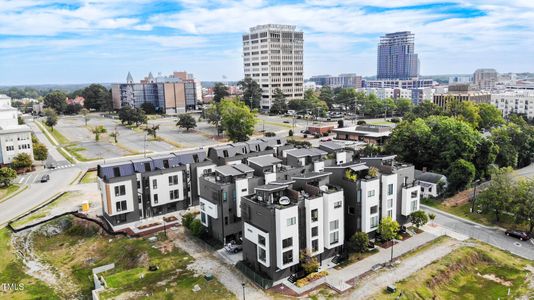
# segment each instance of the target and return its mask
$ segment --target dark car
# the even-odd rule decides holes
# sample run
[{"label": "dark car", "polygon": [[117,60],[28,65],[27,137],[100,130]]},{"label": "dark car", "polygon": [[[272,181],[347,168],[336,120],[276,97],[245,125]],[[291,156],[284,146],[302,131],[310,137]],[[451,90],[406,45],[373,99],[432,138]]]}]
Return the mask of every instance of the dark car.
[{"label": "dark car", "polygon": [[508,236],[514,237],[519,239],[522,241],[526,241],[530,239],[530,237],[528,234],[528,233],[516,230],[506,230],[505,234]]},{"label": "dark car", "polygon": [[50,175],[46,174],[47,175],[43,175],[41,178],[41,183],[44,183],[50,180]]}]

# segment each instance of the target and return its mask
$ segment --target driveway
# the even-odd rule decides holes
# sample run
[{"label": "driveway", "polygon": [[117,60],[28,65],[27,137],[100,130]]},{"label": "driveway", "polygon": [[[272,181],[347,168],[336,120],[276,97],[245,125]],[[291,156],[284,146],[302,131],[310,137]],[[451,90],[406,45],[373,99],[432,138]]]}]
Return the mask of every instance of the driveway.
[{"label": "driveway", "polygon": [[534,240],[526,241],[520,241],[514,238],[506,236],[503,229],[484,226],[456,216],[452,216],[439,210],[423,205],[420,206],[427,212],[433,212],[436,216],[435,223],[436,223],[452,230],[478,240],[489,244],[501,249],[509,251],[514,254],[530,260],[534,260]]}]

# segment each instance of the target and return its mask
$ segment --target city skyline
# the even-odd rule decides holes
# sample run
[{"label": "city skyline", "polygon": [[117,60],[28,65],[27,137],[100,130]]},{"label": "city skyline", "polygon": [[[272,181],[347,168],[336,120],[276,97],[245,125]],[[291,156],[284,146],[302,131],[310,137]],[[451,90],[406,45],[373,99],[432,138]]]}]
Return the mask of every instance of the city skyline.
[{"label": "city skyline", "polygon": [[94,82],[122,82],[128,70],[136,79],[152,70],[153,74],[187,70],[203,81],[236,80],[243,79],[241,36],[251,27],[268,23],[295,25],[304,32],[304,78],[320,74],[356,73],[366,76],[376,75],[377,44],[381,35],[398,31],[411,31],[417,36],[416,51],[420,57],[422,75],[471,73],[480,68],[494,68],[501,72],[525,72],[534,69],[534,62],[525,50],[534,47],[533,3],[524,0],[510,1],[451,1],[445,2],[429,0],[376,1],[163,1],[155,3],[145,0],[123,1],[57,1],[26,0],[22,1],[0,1],[0,85],[89,83]]}]

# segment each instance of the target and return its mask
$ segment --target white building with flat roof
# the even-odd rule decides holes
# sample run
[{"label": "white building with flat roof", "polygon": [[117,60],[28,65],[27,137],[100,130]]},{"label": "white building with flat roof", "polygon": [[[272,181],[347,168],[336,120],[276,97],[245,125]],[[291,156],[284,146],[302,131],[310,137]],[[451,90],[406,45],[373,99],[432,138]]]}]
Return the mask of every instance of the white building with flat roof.
[{"label": "white building with flat roof", "polygon": [[296,26],[269,24],[252,27],[248,33],[243,34],[242,40],[243,44],[243,52],[244,74],[245,78],[251,78],[259,84],[262,90],[262,98],[260,102],[260,107],[263,111],[269,109],[272,103],[274,93],[277,88],[282,90],[288,100],[303,98],[303,31],[296,31]]},{"label": "white building with flat roof", "polygon": [[522,114],[526,115],[530,119],[534,118],[534,90],[506,90],[501,92],[496,93],[492,93],[491,98],[491,103],[497,107],[502,113],[504,117],[505,117],[511,113]]},{"label": "white building with flat roof", "polygon": [[29,126],[25,125],[18,125],[18,117],[19,111],[11,106],[11,98],[5,95],[0,95],[0,165],[5,165],[10,164],[15,156],[21,153],[28,153],[33,159],[33,153],[31,137],[31,130]]}]

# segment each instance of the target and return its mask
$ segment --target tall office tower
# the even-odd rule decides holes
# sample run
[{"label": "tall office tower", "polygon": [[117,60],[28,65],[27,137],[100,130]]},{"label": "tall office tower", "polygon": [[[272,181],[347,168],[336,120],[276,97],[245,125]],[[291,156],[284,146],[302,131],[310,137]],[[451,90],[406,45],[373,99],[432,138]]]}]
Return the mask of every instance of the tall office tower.
[{"label": "tall office tower", "polygon": [[414,34],[408,31],[402,32],[390,33],[381,37],[378,47],[377,79],[411,79],[419,77],[419,62],[418,55],[414,51]]},{"label": "tall office tower", "polygon": [[271,105],[274,93],[277,88],[281,89],[286,96],[287,100],[299,98],[303,98],[303,31],[296,31],[296,26],[268,24],[250,28],[250,32],[243,35],[243,48],[244,70],[245,77],[249,77],[258,82],[263,91],[260,106],[262,110],[268,110]]},{"label": "tall office tower", "polygon": [[495,86],[497,79],[498,75],[496,70],[494,69],[477,69],[474,74],[473,77],[474,83],[477,88],[481,90],[492,90]]}]

